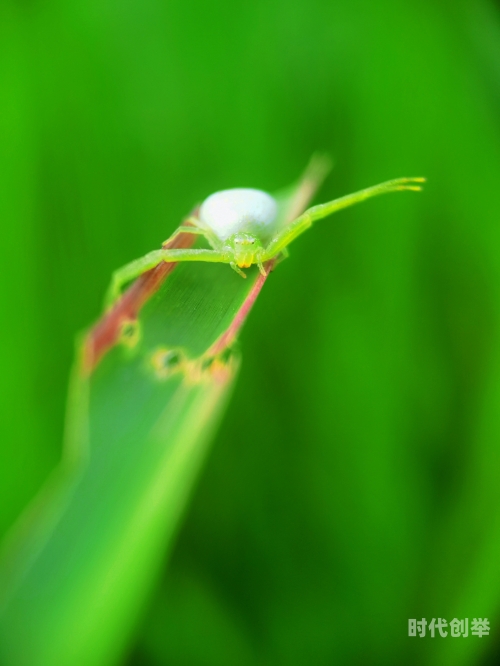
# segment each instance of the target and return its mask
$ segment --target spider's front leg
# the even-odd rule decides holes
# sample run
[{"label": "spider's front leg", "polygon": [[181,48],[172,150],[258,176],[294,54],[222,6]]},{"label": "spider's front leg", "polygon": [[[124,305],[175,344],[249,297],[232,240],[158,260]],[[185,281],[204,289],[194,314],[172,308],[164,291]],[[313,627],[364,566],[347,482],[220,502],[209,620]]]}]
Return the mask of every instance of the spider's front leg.
[{"label": "spider's front leg", "polygon": [[274,237],[265,250],[264,260],[268,260],[282,251],[296,238],[311,226],[313,222],[324,218],[342,209],[379,195],[391,192],[402,191],[420,191],[425,178],[418,177],[416,178],[401,178],[390,180],[329,202],[312,207],[286,226]]},{"label": "spider's front leg", "polygon": [[113,273],[111,283],[107,291],[105,301],[105,308],[109,309],[121,295],[123,286],[135,279],[145,272],[153,268],[163,261],[171,263],[190,261],[197,261],[217,263],[227,263],[227,259],[223,253],[212,250],[198,249],[164,249],[153,251],[138,259],[124,266]]},{"label": "spider's front leg", "polygon": [[138,277],[143,273],[153,268],[161,262],[163,250],[158,250],[149,253],[141,258],[137,259],[122,267],[114,271],[112,275],[111,282],[106,293],[105,300],[105,309],[111,308],[121,295],[122,287],[129,282]]}]

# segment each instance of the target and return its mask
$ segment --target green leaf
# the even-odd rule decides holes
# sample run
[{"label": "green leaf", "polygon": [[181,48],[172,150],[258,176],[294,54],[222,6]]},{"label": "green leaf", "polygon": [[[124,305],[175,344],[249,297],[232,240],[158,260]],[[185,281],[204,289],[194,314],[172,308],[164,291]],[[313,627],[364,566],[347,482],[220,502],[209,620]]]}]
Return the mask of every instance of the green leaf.
[{"label": "green leaf", "polygon": [[[0,638],[2,664],[41,666],[93,665],[114,663],[126,647],[143,604],[157,576],[227,400],[238,369],[239,359],[231,345],[266,279],[252,266],[245,281],[226,265],[195,263],[174,265],[164,263],[141,276],[114,307],[79,341],[68,406],[65,456],[59,468],[10,536],[0,565],[1,601]],[[308,200],[320,175],[315,160],[299,187],[280,199],[281,214],[289,220]],[[170,246],[191,244],[194,238],[191,234],[178,234]]]}]

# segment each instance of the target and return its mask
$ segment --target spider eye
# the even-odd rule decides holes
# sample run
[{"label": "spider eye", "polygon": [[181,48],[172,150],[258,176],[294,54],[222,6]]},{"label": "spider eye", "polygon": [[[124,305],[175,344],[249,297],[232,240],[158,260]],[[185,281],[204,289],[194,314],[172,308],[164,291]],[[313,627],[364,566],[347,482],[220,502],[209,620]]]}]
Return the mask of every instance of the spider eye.
[{"label": "spider eye", "polygon": [[234,242],[239,245],[243,245],[254,244],[255,240],[245,235],[239,235],[234,238]]}]

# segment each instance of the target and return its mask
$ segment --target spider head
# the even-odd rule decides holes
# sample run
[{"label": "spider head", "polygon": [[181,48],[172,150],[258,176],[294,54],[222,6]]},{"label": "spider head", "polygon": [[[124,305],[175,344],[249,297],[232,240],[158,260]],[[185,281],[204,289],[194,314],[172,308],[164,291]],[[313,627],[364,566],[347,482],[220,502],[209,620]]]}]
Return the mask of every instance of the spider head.
[{"label": "spider head", "polygon": [[249,267],[256,262],[258,254],[262,251],[262,244],[259,238],[253,234],[242,232],[238,232],[230,237],[225,244],[225,249],[227,253],[231,255],[232,259],[240,268],[245,267]]}]

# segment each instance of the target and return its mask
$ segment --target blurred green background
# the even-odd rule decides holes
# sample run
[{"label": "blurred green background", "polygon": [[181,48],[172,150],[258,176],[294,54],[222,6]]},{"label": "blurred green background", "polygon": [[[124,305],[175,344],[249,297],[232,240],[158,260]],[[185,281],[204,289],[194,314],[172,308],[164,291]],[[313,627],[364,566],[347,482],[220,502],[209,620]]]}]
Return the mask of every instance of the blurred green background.
[{"label": "blurred green background", "polygon": [[[388,0],[274,0],[245,3],[216,2],[3,0],[0,6],[0,202],[2,270],[0,497],[0,531],[3,535],[60,459],[67,381],[76,333],[97,318],[111,270],[160,245],[194,204],[215,190],[247,185],[273,191],[296,179],[314,150],[328,150],[337,166],[316,200],[323,201],[392,177],[425,175],[430,180],[423,195],[392,195],[343,212],[317,225],[291,247],[291,257],[270,277],[242,334],[243,365],[233,399],[185,521],[171,561],[131,642],[126,664],[150,666],[392,664],[496,664],[500,650],[500,31],[499,6],[482,0],[424,0],[416,5]],[[408,618],[489,618],[493,629],[487,638],[408,638]]]}]

